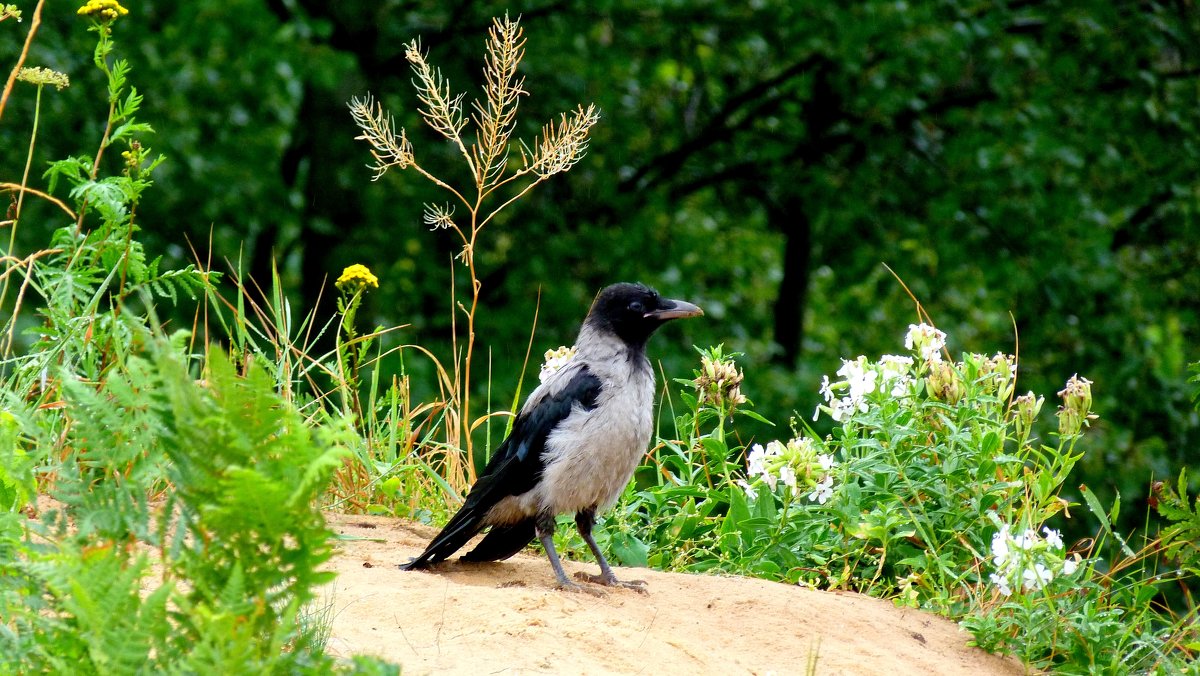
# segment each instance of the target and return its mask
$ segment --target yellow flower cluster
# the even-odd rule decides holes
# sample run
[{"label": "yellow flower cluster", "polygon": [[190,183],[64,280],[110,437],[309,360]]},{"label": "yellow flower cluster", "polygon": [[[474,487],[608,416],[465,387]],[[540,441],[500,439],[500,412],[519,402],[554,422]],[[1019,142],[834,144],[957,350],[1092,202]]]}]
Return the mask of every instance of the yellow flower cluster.
[{"label": "yellow flower cluster", "polygon": [[118,0],[89,0],[76,11],[78,15],[91,17],[103,21],[112,21],[121,16],[128,14],[128,10],[119,4]]},{"label": "yellow flower cluster", "polygon": [[338,289],[348,293],[354,293],[360,290],[368,287],[373,288],[379,288],[378,279],[366,266],[359,264],[355,264],[345,268],[342,274],[338,279],[335,284]]}]

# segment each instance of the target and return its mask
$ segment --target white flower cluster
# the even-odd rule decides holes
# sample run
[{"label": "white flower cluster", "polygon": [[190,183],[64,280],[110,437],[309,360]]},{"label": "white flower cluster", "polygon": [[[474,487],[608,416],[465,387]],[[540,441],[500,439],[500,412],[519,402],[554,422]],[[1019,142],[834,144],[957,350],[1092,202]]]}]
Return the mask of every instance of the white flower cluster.
[{"label": "white flower cluster", "polygon": [[1011,596],[1016,586],[1026,592],[1039,590],[1051,581],[1057,573],[1069,577],[1080,567],[1078,554],[1069,559],[1064,553],[1064,545],[1059,530],[1043,527],[1044,538],[1031,528],[1018,535],[1011,534],[1009,524],[1000,524],[1000,530],[993,535],[991,547],[992,560],[997,570],[989,575],[990,580],[1004,596]]},{"label": "white flower cluster", "polygon": [[872,363],[863,355],[854,360],[845,360],[836,374],[843,379],[832,383],[827,375],[823,377],[820,393],[826,401],[826,405],[818,406],[813,417],[814,421],[818,418],[822,409],[826,410],[835,422],[842,422],[857,413],[866,413],[869,409],[868,395],[876,391],[887,391],[894,397],[901,397],[910,393],[914,378],[912,374],[913,358],[905,356],[883,355],[878,363]]},{"label": "white flower cluster", "polygon": [[576,349],[572,347],[561,346],[553,350],[547,350],[544,355],[544,362],[541,367],[539,373],[539,378],[540,382],[544,382],[555,373],[560,370],[569,363],[576,353]]},{"label": "white flower cluster", "polygon": [[905,348],[916,351],[924,361],[929,362],[941,361],[941,352],[944,348],[946,343],[946,334],[930,325],[923,323],[918,325],[910,325],[905,340]]},{"label": "white flower cluster", "polygon": [[[800,436],[787,442],[771,441],[764,447],[760,444],[753,445],[748,456],[748,477],[756,482],[760,480],[766,483],[773,492],[779,482],[790,488],[795,497],[808,491],[807,497],[811,501],[824,504],[833,496],[833,482],[832,469],[837,465],[831,454],[819,453],[812,439]],[[739,480],[739,484],[752,499],[756,495],[754,484]]]}]

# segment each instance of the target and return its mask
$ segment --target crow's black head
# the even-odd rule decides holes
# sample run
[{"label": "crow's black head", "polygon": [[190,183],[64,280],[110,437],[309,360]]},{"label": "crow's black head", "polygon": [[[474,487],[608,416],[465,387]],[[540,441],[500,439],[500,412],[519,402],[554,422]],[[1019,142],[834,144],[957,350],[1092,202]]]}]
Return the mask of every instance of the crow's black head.
[{"label": "crow's black head", "polygon": [[655,290],[641,284],[619,283],[604,288],[596,298],[589,312],[586,323],[601,331],[611,332],[632,346],[642,346],[656,329],[671,319],[698,316],[704,314],[700,308],[688,302],[663,298]]}]

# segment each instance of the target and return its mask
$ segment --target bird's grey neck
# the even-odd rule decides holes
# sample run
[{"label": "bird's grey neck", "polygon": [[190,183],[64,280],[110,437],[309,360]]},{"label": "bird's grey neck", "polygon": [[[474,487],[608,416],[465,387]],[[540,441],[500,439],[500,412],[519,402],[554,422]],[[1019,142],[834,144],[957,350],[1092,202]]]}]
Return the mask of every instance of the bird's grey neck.
[{"label": "bird's grey neck", "polygon": [[610,331],[595,327],[590,323],[585,323],[581,328],[575,345],[578,357],[591,361],[598,360],[609,361],[623,358],[632,364],[639,365],[649,363],[645,350],[645,342],[632,343],[624,340]]}]

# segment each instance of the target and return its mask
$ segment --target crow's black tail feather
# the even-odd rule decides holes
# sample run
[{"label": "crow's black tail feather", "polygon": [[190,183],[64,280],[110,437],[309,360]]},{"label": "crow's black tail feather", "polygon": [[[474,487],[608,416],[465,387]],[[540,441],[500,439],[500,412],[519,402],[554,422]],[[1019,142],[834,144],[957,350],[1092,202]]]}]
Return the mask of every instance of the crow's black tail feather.
[{"label": "crow's black tail feather", "polygon": [[470,552],[461,558],[464,560],[476,562],[505,560],[513,556],[535,539],[535,519],[531,518],[511,525],[503,526],[493,526],[483,540]]},{"label": "crow's black tail feather", "polygon": [[482,530],[483,526],[481,513],[475,509],[464,508],[457,513],[420,555],[408,563],[400,566],[404,570],[415,570],[424,569],[447,558],[468,542],[471,538]]}]

